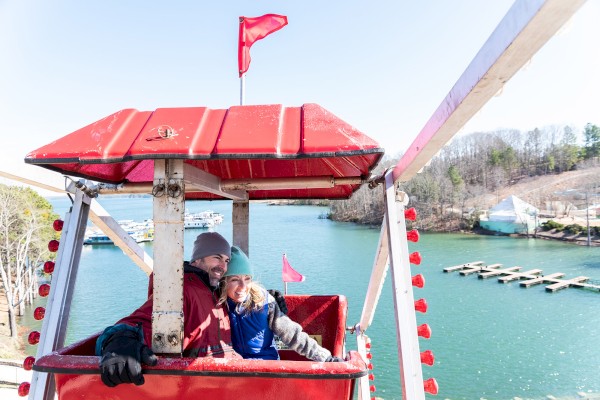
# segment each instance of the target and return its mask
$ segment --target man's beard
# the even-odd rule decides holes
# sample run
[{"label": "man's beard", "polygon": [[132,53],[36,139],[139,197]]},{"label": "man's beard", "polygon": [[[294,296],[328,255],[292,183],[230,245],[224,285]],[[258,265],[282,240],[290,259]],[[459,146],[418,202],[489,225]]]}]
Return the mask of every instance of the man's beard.
[{"label": "man's beard", "polygon": [[[209,281],[211,285],[211,286],[215,287],[219,285],[220,278],[222,277],[225,272],[226,271],[222,268],[218,267],[213,267],[215,268],[211,268],[209,274]],[[220,277],[215,277],[210,274],[214,271],[215,271],[219,272]]]}]

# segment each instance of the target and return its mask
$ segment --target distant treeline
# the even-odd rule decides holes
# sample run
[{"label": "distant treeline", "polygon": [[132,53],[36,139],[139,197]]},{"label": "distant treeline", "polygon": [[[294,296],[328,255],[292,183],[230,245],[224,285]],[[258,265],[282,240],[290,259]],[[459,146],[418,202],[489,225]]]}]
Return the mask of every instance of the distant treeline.
[{"label": "distant treeline", "polygon": [[[486,209],[487,205],[477,203],[477,199],[485,198],[484,194],[493,194],[500,188],[510,187],[524,178],[560,173],[597,165],[600,154],[600,127],[588,123],[579,135],[569,126],[559,127],[555,126],[524,132],[517,130],[504,130],[492,132],[479,132],[457,138],[444,148],[423,171],[407,182],[401,184],[400,188],[410,196],[410,206],[415,207],[419,215],[419,228],[425,230],[445,231],[459,229],[471,229],[478,221],[478,209]],[[380,224],[384,214],[384,207],[381,187],[371,189],[364,187],[355,193],[350,200],[331,202],[330,219],[368,224]],[[385,158],[376,170],[380,173],[398,161]],[[600,180],[597,176],[595,184]]]}]

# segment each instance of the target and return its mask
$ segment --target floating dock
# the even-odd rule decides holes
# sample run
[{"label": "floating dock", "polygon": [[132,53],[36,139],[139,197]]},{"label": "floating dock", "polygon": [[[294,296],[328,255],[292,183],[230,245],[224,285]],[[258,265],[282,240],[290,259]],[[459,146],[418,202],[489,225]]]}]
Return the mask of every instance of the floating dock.
[{"label": "floating dock", "polygon": [[543,275],[542,269],[532,269],[524,272],[520,272],[523,267],[517,266],[502,268],[503,264],[495,264],[485,265],[483,261],[477,261],[444,268],[443,271],[447,273],[458,271],[461,275],[465,276],[473,274],[478,274],[479,279],[484,279],[497,276],[500,283],[506,283],[518,280],[521,286],[526,288],[540,284],[548,284],[545,289],[550,292],[554,292],[566,288],[571,287],[595,290],[600,292],[600,281],[596,281],[584,276],[580,276],[568,279],[564,278],[565,273],[554,273],[547,275]]}]

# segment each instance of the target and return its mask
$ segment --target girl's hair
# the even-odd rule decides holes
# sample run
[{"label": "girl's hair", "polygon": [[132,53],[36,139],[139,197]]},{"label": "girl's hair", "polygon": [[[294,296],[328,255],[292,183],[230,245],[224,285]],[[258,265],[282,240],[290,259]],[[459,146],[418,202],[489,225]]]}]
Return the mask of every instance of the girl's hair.
[{"label": "girl's hair", "polygon": [[[258,310],[262,308],[266,301],[265,290],[259,283],[253,280],[248,287],[248,291],[249,295],[247,297],[239,306],[248,313],[254,310]],[[240,276],[243,277],[247,275],[233,275],[223,278],[220,282],[220,296],[217,305],[225,304],[227,300],[227,285],[230,281],[232,277],[236,277]]]}]

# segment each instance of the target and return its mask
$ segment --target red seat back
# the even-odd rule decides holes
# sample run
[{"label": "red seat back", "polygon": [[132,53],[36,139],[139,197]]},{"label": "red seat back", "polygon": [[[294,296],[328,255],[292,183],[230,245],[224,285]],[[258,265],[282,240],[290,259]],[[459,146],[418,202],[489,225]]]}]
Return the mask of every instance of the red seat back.
[{"label": "red seat back", "polygon": [[[286,295],[285,297],[288,308],[288,316],[294,321],[301,325],[306,333],[310,335],[324,347],[331,351],[333,356],[344,357],[345,335],[347,312],[347,300],[345,296],[341,295]],[[282,359],[291,360],[307,360],[293,351],[285,350],[281,350],[280,355]]]}]

